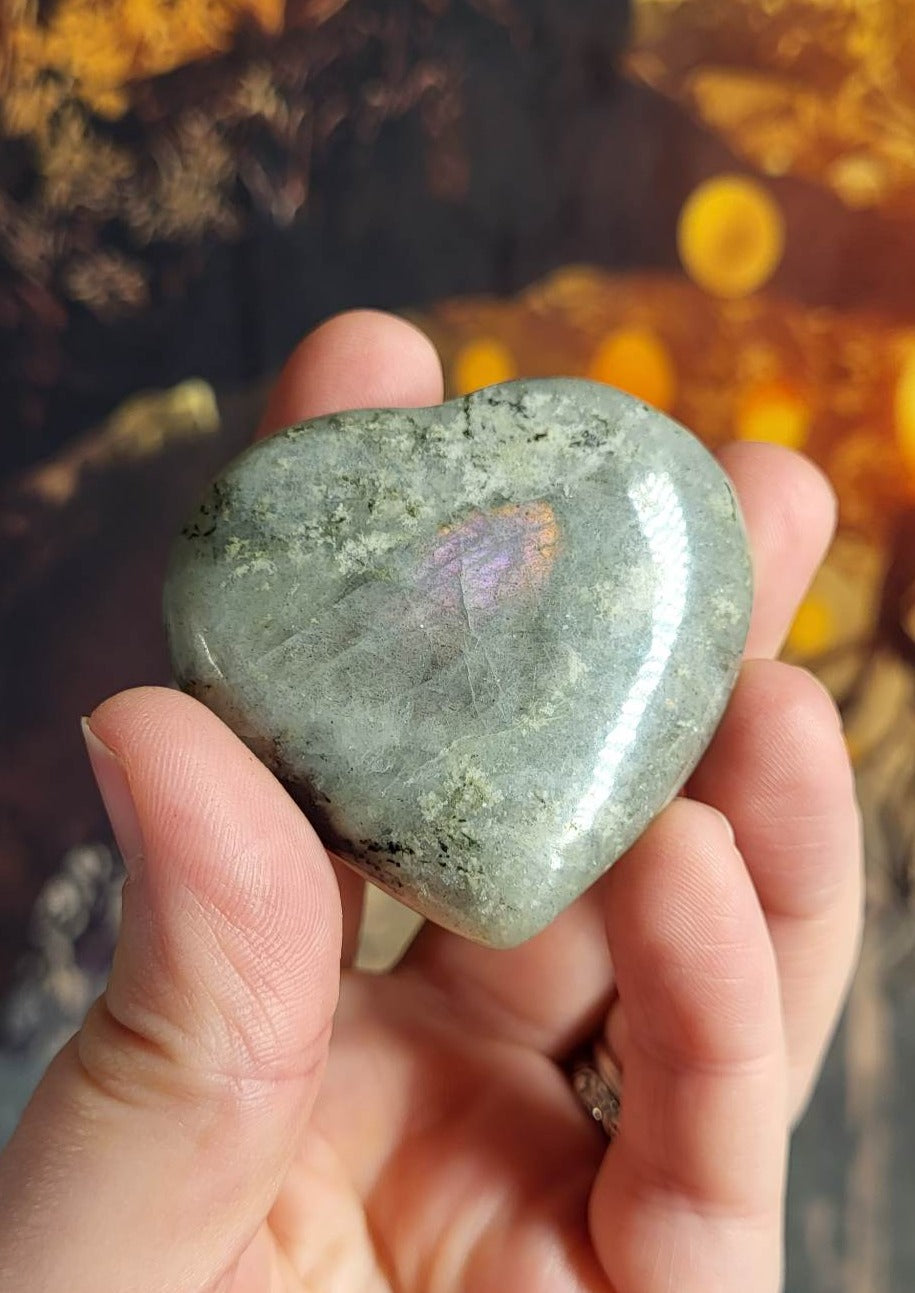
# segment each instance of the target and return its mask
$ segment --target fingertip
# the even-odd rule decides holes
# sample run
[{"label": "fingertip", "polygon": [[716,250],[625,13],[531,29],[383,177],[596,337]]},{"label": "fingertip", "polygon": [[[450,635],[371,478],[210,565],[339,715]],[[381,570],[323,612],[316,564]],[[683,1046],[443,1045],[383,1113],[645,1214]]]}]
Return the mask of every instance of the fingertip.
[{"label": "fingertip", "polygon": [[833,539],[837,521],[837,499],[830,482],[818,466],[799,453],[777,445],[758,442],[737,442],[724,446],[718,453],[719,462],[732,480],[738,496],[752,552],[756,593],[746,652],[747,656],[772,656],[780,649],[798,606]]},{"label": "fingertip", "polygon": [[793,533],[801,542],[806,536],[818,553],[818,560],[824,556],[834,538],[838,519],[838,500],[834,487],[825,472],[807,456],[778,446],[756,446],[763,449],[767,460],[768,472],[774,483],[772,487],[777,494],[775,501],[781,513],[781,522],[790,537]]},{"label": "fingertip", "polygon": [[766,537],[769,546],[781,552],[812,553],[817,561],[825,554],[834,535],[838,513],[838,502],[834,488],[823,470],[808,457],[782,446],[759,442],[737,442],[724,446],[719,453],[719,461],[737,487],[748,528]]},{"label": "fingertip", "polygon": [[860,881],[857,859],[860,827],[853,772],[835,699],[821,681],[808,671],[781,661],[756,660],[746,662],[719,730],[690,783],[690,793],[732,814],[760,901],[770,921],[821,920],[834,904],[846,905]]},{"label": "fingertip", "polygon": [[126,771],[140,812],[158,816],[157,803],[151,801],[152,786],[160,793],[167,784],[180,807],[189,813],[196,812],[198,798],[206,798],[205,784],[209,778],[225,783],[240,775],[264,783],[265,789],[271,781],[279,794],[286,798],[267,770],[213,712],[196,699],[176,689],[158,686],[142,686],[121,691],[98,704],[86,721],[93,735],[110,750]]},{"label": "fingertip", "polygon": [[133,736],[149,723],[153,715],[169,714],[183,718],[191,711],[198,712],[205,722],[207,717],[219,721],[201,704],[186,694],[168,687],[147,685],[126,689],[107,698],[98,704],[84,721],[95,736],[111,749],[116,749],[122,740]]},{"label": "fingertip", "polygon": [[[791,771],[785,776],[782,788],[786,792],[802,773],[811,782],[821,775],[825,750],[830,770],[837,763],[850,782],[851,765],[843,735],[842,716],[835,698],[823,681],[807,669],[783,661],[751,660],[745,662],[716,735],[690,784],[703,783],[709,788],[711,769],[720,776],[751,771],[758,776],[764,760],[769,763],[787,763]],[[768,781],[761,790],[769,792]]]},{"label": "fingertip", "polygon": [[647,904],[653,895],[659,910],[658,899],[683,891],[689,894],[726,883],[740,863],[733,828],[725,815],[709,805],[678,796],[668,805],[611,871],[610,882],[618,891],[607,907],[607,922],[622,933],[628,924],[624,910],[629,908],[642,919],[651,914]]},{"label": "fingertip", "polygon": [[780,493],[786,489],[793,497],[793,503],[811,511],[817,521],[830,531],[835,525],[838,509],[838,499],[834,488],[826,472],[808,456],[796,450],[766,442],[733,441],[721,447],[717,455],[722,466],[730,475],[748,483],[755,480],[767,490],[778,487]]},{"label": "fingertip", "polygon": [[300,341],[285,365],[272,394],[258,432],[258,439],[294,423],[348,409],[383,407],[422,407],[440,403],[443,397],[443,377],[441,361],[430,339],[414,324],[398,316],[370,310],[356,310],[333,316]]},{"label": "fingertip", "polygon": [[770,1050],[777,1019],[777,984],[772,951],[761,910],[727,818],[709,806],[679,797],[661,815],[612,872],[607,901],[607,928],[620,996],[627,1013],[631,1035],[646,1049],[683,1063],[742,1063]]},{"label": "fingertip", "polygon": [[312,950],[340,941],[339,894],[328,857],[310,823],[273,775],[216,715],[191,696],[168,688],[142,687],[118,693],[98,706],[87,721],[94,735],[112,754],[124,770],[150,863],[146,882],[158,893],[182,888],[220,906],[228,919],[253,929],[256,923],[287,939],[290,945],[312,943]]}]

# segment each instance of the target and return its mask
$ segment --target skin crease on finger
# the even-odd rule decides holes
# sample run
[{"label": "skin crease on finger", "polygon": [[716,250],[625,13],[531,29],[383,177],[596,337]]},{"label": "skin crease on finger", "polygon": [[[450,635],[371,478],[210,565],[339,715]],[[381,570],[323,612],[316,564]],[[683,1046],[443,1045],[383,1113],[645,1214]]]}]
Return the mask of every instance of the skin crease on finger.
[{"label": "skin crease on finger", "polygon": [[[5,1272],[55,1270],[34,1293],[66,1286],[74,1293],[102,1288],[220,1293],[689,1293],[739,1287],[741,1293],[776,1293],[782,1249],[781,1210],[788,1120],[777,940],[767,930],[765,882],[810,863],[810,901],[831,891],[823,859],[805,846],[793,857],[767,824],[800,756],[806,697],[787,704],[788,729],[770,742],[754,742],[763,701],[767,718],[781,710],[787,685],[781,677],[759,681],[748,665],[740,686],[759,696],[742,715],[738,704],[732,740],[751,779],[754,759],[772,804],[760,817],[731,805],[737,847],[718,811],[687,800],[675,801],[592,897],[585,926],[565,917],[561,944],[529,947],[524,962],[454,943],[435,968],[420,955],[404,971],[381,977],[344,973],[332,1044],[308,1125],[287,1077],[300,1064],[304,1046],[310,1075],[321,1076],[319,1020],[335,997],[339,907],[308,826],[290,811],[290,801],[214,718],[185,698],[153,690],[125,695],[110,711],[102,736],[142,784],[132,788],[162,829],[143,866],[154,873],[160,910],[181,910],[184,865],[211,876],[217,903],[194,904],[194,922],[159,926],[155,908],[130,955],[133,1018],[142,1037],[144,1009],[152,1001],[201,1019],[202,1039],[230,1046],[233,1063],[271,1053],[278,1045],[276,1102],[255,1082],[256,1099],[219,1105],[227,1117],[213,1126],[194,1103],[180,1106],[186,1083],[178,1071],[166,1086],[177,1106],[155,1119],[139,1088],[136,1096],[97,1106],[90,1126],[73,1126],[72,1108],[55,1132],[55,1089],[18,1149],[17,1196],[24,1181],[48,1206],[32,1209],[13,1250],[0,1241],[0,1284]],[[353,405],[430,404],[441,398],[441,369],[428,340],[404,322],[365,312],[333,320],[301,344],[276,390],[262,430]],[[784,452],[743,444],[728,465],[760,545],[754,651],[775,650],[828,539],[830,496],[816,470]],[[619,1143],[608,1150],[554,1060],[582,1021],[597,1027],[609,987],[608,937],[621,991],[616,1037],[625,1051],[628,1091]],[[312,962],[281,886],[301,871],[309,931],[323,931]],[[241,872],[256,898],[253,924],[220,867],[260,858],[275,900],[246,863]],[[835,975],[810,997],[810,1027],[825,1037],[841,990]],[[180,740],[144,762],[144,730],[167,730],[180,706]],[[818,718],[804,752],[808,764],[835,748]],[[199,932],[199,975],[170,978],[189,953],[182,940]],[[361,884],[343,892],[344,924],[356,936]],[[244,1003],[243,1030],[224,1017],[225,1000]],[[473,1001],[462,1000],[449,973],[473,984]],[[181,769],[193,768],[194,796],[181,796]],[[266,1053],[250,1045],[252,1025],[262,1027]],[[149,958],[150,982],[140,953],[145,938],[156,956]],[[282,1002],[285,1028],[263,1003]],[[500,994],[496,1011],[478,1009],[488,994]],[[100,1238],[82,1252],[76,1238],[88,1232]],[[268,1196],[267,1219],[249,1210]],[[196,860],[185,847],[189,839],[205,850]],[[531,998],[550,1013],[532,1019]],[[232,845],[206,855],[207,840]]]}]

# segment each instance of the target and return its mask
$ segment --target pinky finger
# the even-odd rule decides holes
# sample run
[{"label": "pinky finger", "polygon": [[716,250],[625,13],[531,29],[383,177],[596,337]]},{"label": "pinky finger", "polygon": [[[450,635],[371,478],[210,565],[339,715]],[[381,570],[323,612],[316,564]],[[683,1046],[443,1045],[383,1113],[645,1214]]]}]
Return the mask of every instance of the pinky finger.
[{"label": "pinky finger", "polygon": [[704,805],[677,799],[611,874],[607,898],[607,926],[624,1020],[623,1115],[618,1141],[607,1153],[591,1195],[590,1222],[595,1249],[617,1293],[705,1293],[710,1289],[740,1289],[742,1293],[775,1293],[781,1278],[782,1214],[787,1142],[786,1062],[775,960],[764,918],[751,881],[723,816]]}]

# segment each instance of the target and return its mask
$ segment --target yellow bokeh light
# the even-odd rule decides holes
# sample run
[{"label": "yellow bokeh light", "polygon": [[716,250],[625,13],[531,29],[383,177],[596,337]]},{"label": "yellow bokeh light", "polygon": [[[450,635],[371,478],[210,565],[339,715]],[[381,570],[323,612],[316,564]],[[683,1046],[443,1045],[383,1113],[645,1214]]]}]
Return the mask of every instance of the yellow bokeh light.
[{"label": "yellow bokeh light", "polygon": [[623,390],[663,411],[668,411],[673,407],[676,393],[676,374],[673,361],[665,343],[650,328],[633,325],[619,328],[606,335],[599,344],[588,367],[587,376],[593,380],[603,382]]},{"label": "yellow bokeh light", "polygon": [[738,439],[750,441],[764,441],[795,449],[802,448],[807,439],[812,421],[812,411],[806,398],[788,382],[781,380],[758,382],[747,388],[738,401],[735,429]]},{"label": "yellow bokeh light", "polygon": [[455,357],[452,368],[452,384],[457,395],[463,395],[496,384],[515,379],[518,375],[517,365],[509,348],[497,338],[485,337],[470,341],[461,348]]},{"label": "yellow bokeh light", "polygon": [[771,278],[781,261],[785,244],[784,220],[780,208],[768,190],[754,179],[738,175],[723,175],[703,183],[691,194],[680,214],[677,235],[679,255],[686,272],[701,287],[715,296],[737,299],[755,292]]},{"label": "yellow bokeh light", "polygon": [[897,379],[895,393],[895,427],[897,442],[907,466],[911,472],[915,475],[915,346],[904,355]]},{"label": "yellow bokeh light", "polygon": [[788,636],[787,647],[800,658],[809,658],[817,656],[829,648],[834,643],[836,627],[833,611],[823,597],[811,593],[800,606]]}]

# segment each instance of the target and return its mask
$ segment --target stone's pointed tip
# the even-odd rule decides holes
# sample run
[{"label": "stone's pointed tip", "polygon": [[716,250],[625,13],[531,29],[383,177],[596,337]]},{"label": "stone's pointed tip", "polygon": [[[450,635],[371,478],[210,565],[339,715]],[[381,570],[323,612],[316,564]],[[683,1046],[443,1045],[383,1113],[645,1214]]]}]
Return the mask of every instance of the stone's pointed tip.
[{"label": "stone's pointed tip", "polygon": [[354,857],[361,872],[429,917],[491,946],[511,947],[535,935],[629,846],[691,772],[720,718],[736,675],[749,621],[752,582],[745,534],[728,480],[700,443],[671,420],[618,391],[585,379],[510,382],[434,409],[343,413],[260,443],[224,471],[176,541],[166,589],[166,618],[177,678],[223,717],[299,795],[323,838]]}]

